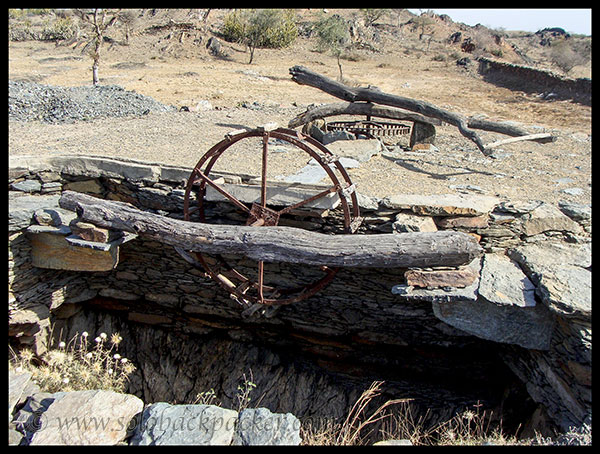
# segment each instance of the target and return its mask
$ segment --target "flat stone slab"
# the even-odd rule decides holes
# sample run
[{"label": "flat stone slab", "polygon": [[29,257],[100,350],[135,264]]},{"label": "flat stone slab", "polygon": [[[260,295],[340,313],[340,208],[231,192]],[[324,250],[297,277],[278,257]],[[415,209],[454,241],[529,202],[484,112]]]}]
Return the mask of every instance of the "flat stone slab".
[{"label": "flat stone slab", "polygon": [[437,221],[437,225],[443,229],[451,229],[455,228],[462,229],[468,229],[487,228],[489,224],[488,221],[489,217],[486,213],[486,215],[474,216],[467,216],[445,217],[441,218]]},{"label": "flat stone slab", "polygon": [[44,208],[37,210],[34,214],[34,219],[37,223],[41,225],[56,226],[64,225],[68,226],[72,220],[77,218],[77,213],[61,208]]},{"label": "flat stone slab", "polygon": [[[323,184],[321,187],[310,188],[304,187],[293,183],[289,184],[271,181],[267,183],[267,204],[277,206],[289,206],[311,197],[329,187]],[[222,183],[218,185],[233,196],[242,202],[247,203],[260,203],[261,195],[261,185],[236,184]],[[339,205],[340,201],[337,193],[331,193],[305,205],[304,207],[320,209],[333,209]],[[207,185],[206,198],[207,201],[225,201],[230,200],[210,186]]]},{"label": "flat stone slab", "polygon": [[563,316],[574,316],[591,324],[592,297],[591,292],[592,277],[590,269],[592,264],[591,253],[591,244],[585,244],[544,243],[545,244],[529,244],[517,247],[508,251],[509,256],[521,265],[527,274],[537,287],[537,293],[545,304],[553,311]]},{"label": "flat stone slab", "polygon": [[478,276],[474,270],[470,266],[466,266],[453,270],[407,270],[404,275],[408,286],[426,288],[457,287],[468,287],[474,283]]},{"label": "flat stone slab", "polygon": [[355,140],[339,140],[327,144],[327,148],[335,155],[341,157],[354,159],[362,163],[368,161],[373,156],[381,152],[382,150],[382,145],[380,141],[376,139],[357,139]]},{"label": "flat stone slab", "polygon": [[11,184],[11,188],[14,190],[20,191],[28,193],[39,192],[41,191],[42,186],[40,182],[36,180],[22,180],[24,181],[16,182]]},{"label": "flat stone slab", "polygon": [[429,289],[414,287],[409,285],[401,284],[393,286],[391,290],[392,293],[411,300],[420,301],[442,303],[448,303],[458,301],[476,301],[478,297],[478,289],[480,281],[479,275],[481,268],[481,258],[477,258],[467,265],[476,277],[472,284],[466,287],[450,288],[439,288]]},{"label": "flat stone slab", "polygon": [[12,370],[9,370],[8,381],[8,403],[9,423],[12,419],[12,414],[15,407],[22,397],[23,393],[31,379],[31,373],[27,372],[16,372]]},{"label": "flat stone slab", "polygon": [[417,214],[435,216],[478,216],[489,213],[501,200],[491,196],[478,195],[450,194],[430,195],[408,194],[397,194],[382,199],[382,204],[386,207],[391,209],[410,210]]},{"label": "flat stone slab", "polygon": [[293,175],[288,176],[282,179],[282,181],[290,183],[300,183],[317,184],[327,176],[327,172],[319,165],[308,165],[303,167],[300,171]]},{"label": "flat stone slab", "polygon": [[172,405],[162,402],[149,405],[145,408],[130,444],[135,445],[230,445],[232,441],[236,424],[238,413],[233,410],[221,408],[213,405]]},{"label": "flat stone slab", "polygon": [[114,269],[119,261],[119,246],[115,243],[121,243],[123,239],[110,243],[92,243],[99,248],[87,247],[74,247],[65,236],[71,231],[67,226],[54,227],[31,225],[27,230],[31,246],[31,261],[33,266],[41,268],[78,271],[108,271]]},{"label": "flat stone slab", "polygon": [[[304,167],[298,172],[296,174],[282,177],[278,177],[275,179],[290,183],[317,184],[329,176],[323,167],[313,158],[312,158],[305,167]],[[355,159],[339,157],[339,162],[345,169],[356,168],[360,166],[360,163]],[[336,167],[335,164],[329,164],[330,168],[335,171]]]},{"label": "flat stone slab", "polygon": [[542,274],[545,271],[551,271],[557,267],[569,265],[587,268],[592,267],[592,252],[591,243],[578,244],[556,243],[544,242],[546,243],[526,244],[508,250],[508,256],[521,265],[531,279],[536,283],[536,275]]},{"label": "flat stone slab", "polygon": [[37,210],[44,209],[59,209],[58,201],[61,196],[56,194],[50,195],[25,195],[20,192],[9,191],[8,209],[9,227],[9,232],[20,230],[29,226],[32,222],[33,215]]},{"label": "flat stone slab", "polygon": [[506,256],[501,254],[484,254],[479,291],[480,297],[491,303],[501,305],[513,305],[523,307],[532,307],[536,305],[535,296],[535,286],[516,263]]},{"label": "flat stone slab", "polygon": [[445,303],[433,302],[432,306],[434,314],[437,318],[448,324],[465,332],[483,339],[501,343],[514,344],[528,349],[549,350],[554,324],[554,319],[550,312],[544,305],[540,304],[533,307],[525,307],[513,305],[499,305],[480,298],[476,301],[468,300],[459,300]]},{"label": "flat stone slab", "polygon": [[562,201],[558,205],[560,210],[566,215],[572,219],[576,221],[589,220],[591,219],[591,205],[580,204]]}]

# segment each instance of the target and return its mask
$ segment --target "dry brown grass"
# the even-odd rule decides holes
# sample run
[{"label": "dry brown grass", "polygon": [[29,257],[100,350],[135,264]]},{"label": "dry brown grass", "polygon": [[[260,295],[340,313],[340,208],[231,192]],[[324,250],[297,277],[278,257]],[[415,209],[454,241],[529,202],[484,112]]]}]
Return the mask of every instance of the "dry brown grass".
[{"label": "dry brown grass", "polygon": [[26,349],[22,350],[17,354],[11,350],[9,362],[9,367],[17,371],[26,371],[32,373],[32,381],[38,385],[43,392],[71,391],[100,389],[124,392],[130,375],[134,372],[136,368],[129,359],[121,356],[118,352],[118,347],[123,338],[116,332],[109,336],[105,333],[101,333],[92,340],[86,331],[75,335],[69,342],[61,341],[39,358],[35,358],[31,351]]}]

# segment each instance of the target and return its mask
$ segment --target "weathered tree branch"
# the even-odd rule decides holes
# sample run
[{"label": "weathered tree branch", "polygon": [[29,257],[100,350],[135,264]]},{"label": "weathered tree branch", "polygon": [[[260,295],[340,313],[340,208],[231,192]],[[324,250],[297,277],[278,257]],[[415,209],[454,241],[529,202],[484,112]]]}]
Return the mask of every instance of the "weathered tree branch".
[{"label": "weathered tree branch", "polygon": [[441,126],[441,121],[437,119],[428,117],[415,113],[406,110],[375,105],[369,102],[357,102],[355,103],[343,103],[327,104],[311,108],[292,119],[287,126],[290,128],[296,128],[316,119],[339,115],[367,115],[376,117],[425,123]]},{"label": "weathered tree branch", "polygon": [[452,231],[369,235],[328,235],[285,226],[267,227],[216,225],[183,221],[142,211],[127,203],[105,200],[72,191],[65,191],[58,202],[61,207],[76,212],[81,219],[101,227],[135,233],[185,250],[209,253],[234,254],[265,262],[282,262],[318,265],[352,267],[401,267],[457,266],[466,264],[482,254],[480,246],[473,237],[464,233]]},{"label": "weathered tree branch", "polygon": [[405,109],[429,117],[437,119],[457,127],[461,134],[474,142],[483,154],[489,155],[492,150],[487,150],[478,134],[470,128],[475,127],[485,130],[499,132],[511,135],[524,135],[528,133],[512,126],[508,127],[504,124],[478,119],[468,119],[459,114],[447,111],[427,102],[385,93],[371,88],[352,88],[321,75],[302,66],[293,66],[289,71],[294,81],[300,84],[312,86],[334,96],[352,103],[363,101],[395,107]]},{"label": "weathered tree branch", "polygon": [[485,155],[485,146],[477,133],[467,127],[467,121],[463,116],[447,111],[427,102],[385,93],[371,88],[358,88],[354,89],[312,71],[302,66],[294,66],[289,70],[293,80],[300,84],[312,86],[332,95],[350,102],[364,101],[402,108],[430,117],[436,118],[457,127],[462,135],[473,141]]}]

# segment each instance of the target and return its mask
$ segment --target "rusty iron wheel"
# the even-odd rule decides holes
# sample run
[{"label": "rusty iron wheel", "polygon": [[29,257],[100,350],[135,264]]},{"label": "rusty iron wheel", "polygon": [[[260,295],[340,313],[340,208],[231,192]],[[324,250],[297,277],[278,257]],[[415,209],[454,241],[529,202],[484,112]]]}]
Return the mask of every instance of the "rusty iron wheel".
[{"label": "rusty iron wheel", "polygon": [[[295,130],[280,128],[269,130],[261,128],[228,135],[205,153],[195,166],[187,182],[184,199],[184,220],[192,221],[192,215],[200,222],[206,222],[205,209],[205,201],[207,186],[217,191],[247,217],[245,224],[259,228],[265,228],[278,225],[281,216],[334,192],[338,194],[343,214],[343,232],[348,233],[355,233],[361,221],[355,188],[346,170],[330,151],[318,141]],[[261,261],[256,265],[256,277],[249,277],[233,267],[220,255],[209,255],[196,252],[192,253],[175,248],[186,260],[204,270],[207,276],[211,278],[230,294],[231,298],[247,308],[268,305],[285,305],[300,301],[312,296],[331,282],[339,268],[327,267],[318,267],[322,276],[310,283],[288,288],[279,288],[265,283],[265,264]],[[330,187],[314,195],[291,206],[279,207],[268,206],[267,194],[268,138],[279,139],[289,143],[309,154],[324,169],[332,183]],[[221,183],[211,177],[211,172],[216,162],[232,144],[253,137],[262,138],[262,164],[260,194],[260,203],[245,204],[226,190]],[[341,176],[341,181],[331,167],[335,166]],[[191,194],[194,193],[196,200],[195,205]]]}]

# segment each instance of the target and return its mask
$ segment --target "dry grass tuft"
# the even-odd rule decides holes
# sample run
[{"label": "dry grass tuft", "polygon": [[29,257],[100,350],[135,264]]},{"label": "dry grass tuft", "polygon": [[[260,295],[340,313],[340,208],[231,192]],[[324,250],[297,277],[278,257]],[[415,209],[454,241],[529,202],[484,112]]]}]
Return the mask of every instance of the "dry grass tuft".
[{"label": "dry grass tuft", "polygon": [[105,333],[101,333],[91,341],[87,332],[76,334],[69,342],[60,341],[56,347],[50,349],[41,358],[36,358],[30,350],[24,349],[17,354],[13,351],[9,363],[9,367],[17,371],[27,371],[31,373],[33,382],[37,384],[43,392],[71,391],[96,389],[111,390],[118,392],[124,392],[130,375],[136,368],[129,359],[121,356],[118,352],[118,347],[123,338],[116,332],[109,336]]}]

